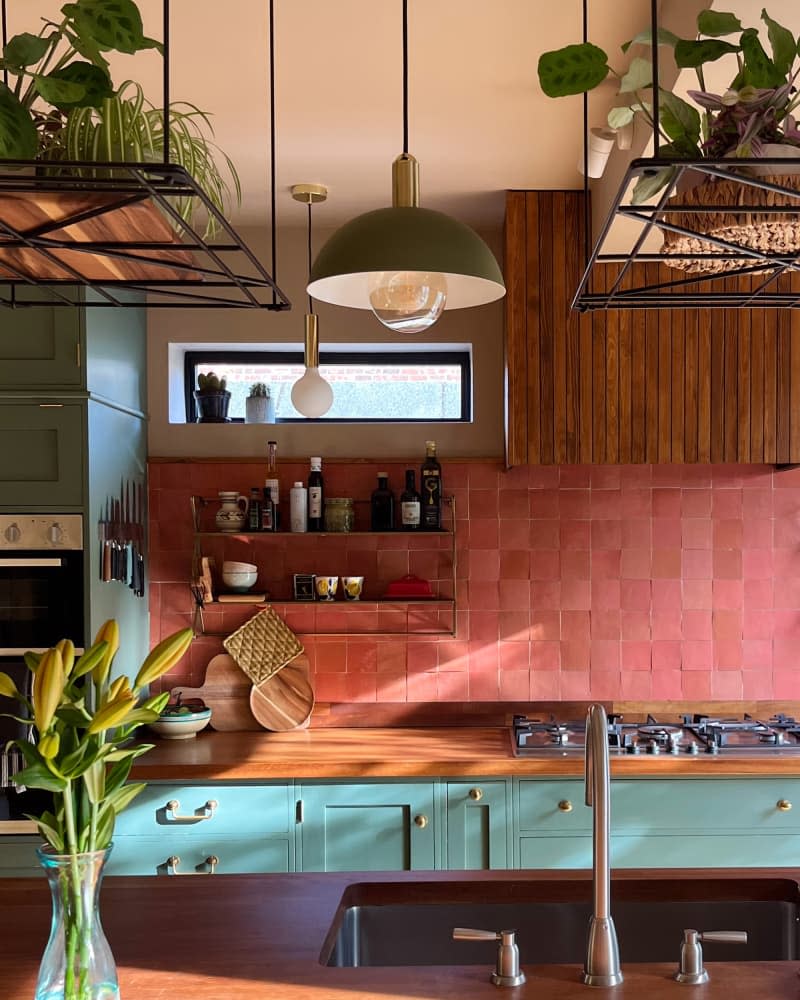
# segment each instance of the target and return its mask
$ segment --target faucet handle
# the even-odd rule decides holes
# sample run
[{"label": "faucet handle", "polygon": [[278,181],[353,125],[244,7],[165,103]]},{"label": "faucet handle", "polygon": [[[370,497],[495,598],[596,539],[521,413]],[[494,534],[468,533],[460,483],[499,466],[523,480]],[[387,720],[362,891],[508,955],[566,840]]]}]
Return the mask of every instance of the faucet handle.
[{"label": "faucet handle", "polygon": [[526,983],[526,978],[519,965],[519,951],[515,939],[516,930],[493,931],[470,928],[455,927],[452,932],[453,940],[466,940],[479,941],[490,940],[499,942],[496,968],[490,975],[491,980],[496,986],[515,987]]},{"label": "faucet handle", "polygon": [[748,940],[747,931],[709,931],[701,932],[694,929],[684,929],[681,947],[679,969],[674,975],[673,979],[682,984],[696,985],[706,983],[709,978],[708,973],[703,964],[703,956],[701,942],[712,942],[734,944],[746,944]]}]

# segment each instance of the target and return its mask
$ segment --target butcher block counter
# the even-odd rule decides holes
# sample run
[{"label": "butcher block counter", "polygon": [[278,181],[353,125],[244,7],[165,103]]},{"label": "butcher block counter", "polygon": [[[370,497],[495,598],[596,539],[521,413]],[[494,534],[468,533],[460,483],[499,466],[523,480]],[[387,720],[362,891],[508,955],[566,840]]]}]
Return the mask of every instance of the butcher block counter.
[{"label": "butcher block counter", "polygon": [[[137,780],[263,780],[287,778],[354,778],[446,776],[582,776],[583,756],[579,753],[532,758],[514,757],[508,727],[427,727],[407,728],[314,728],[286,733],[217,733],[207,729],[188,741],[154,740],[156,747],[135,763],[131,777]],[[774,754],[756,756],[662,755],[656,757],[612,755],[611,768],[614,777],[718,777],[800,775],[800,754]]]},{"label": "butcher block counter", "polygon": [[[165,1000],[169,997],[217,1000],[327,1000],[340,995],[351,1000],[458,997],[462,1000],[495,1000],[503,995],[552,1000],[575,1000],[592,997],[620,1000],[686,1000],[686,988],[672,981],[675,964],[625,964],[622,941],[624,984],[614,989],[589,989],[578,982],[579,966],[531,966],[521,959],[528,983],[505,994],[488,982],[488,967],[481,965],[426,967],[330,968],[319,963],[325,939],[346,886],[358,881],[486,881],[508,878],[508,873],[411,873],[403,874],[238,875],[191,879],[107,878],[101,893],[102,921],[117,962],[122,1000]],[[50,900],[43,881],[0,879],[0,935],[4,953],[2,993],[4,1000],[29,1000],[33,996],[37,970],[49,926]],[[707,964],[711,980],[696,993],[705,1000],[746,1000],[758,996],[776,1000],[796,1000],[799,962],[732,962]],[[519,880],[554,877],[547,873],[524,872],[516,876]],[[786,872],[760,873],[786,876]]]}]

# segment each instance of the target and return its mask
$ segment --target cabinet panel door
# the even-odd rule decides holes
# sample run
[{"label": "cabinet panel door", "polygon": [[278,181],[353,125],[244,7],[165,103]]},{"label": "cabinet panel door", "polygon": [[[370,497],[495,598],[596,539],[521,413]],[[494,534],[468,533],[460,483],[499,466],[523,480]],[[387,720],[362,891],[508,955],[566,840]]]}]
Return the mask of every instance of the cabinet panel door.
[{"label": "cabinet panel door", "polygon": [[37,835],[27,836],[12,836],[2,835],[0,839],[0,878],[19,876],[27,877],[43,874],[43,869],[37,858],[36,849],[42,842],[41,838]]},{"label": "cabinet panel door", "polygon": [[115,838],[112,853],[107,866],[107,873],[113,875],[149,875],[170,876],[169,858],[177,858],[176,867],[177,877],[183,874],[201,874],[210,870],[206,860],[213,856],[217,859],[215,874],[289,872],[292,866],[290,843],[288,839],[251,837],[227,837],[215,835],[187,838],[176,833],[157,837],[119,836]]},{"label": "cabinet panel door", "polygon": [[376,871],[432,869],[435,863],[434,836],[434,789],[431,783],[303,785],[300,795],[303,803],[303,821],[301,827],[302,865],[303,871]]},{"label": "cabinet panel door", "polygon": [[[81,363],[81,341],[84,310],[78,307],[38,307],[13,309],[0,306],[0,389],[18,391],[22,389],[45,390],[54,388],[77,389],[84,386],[84,369]],[[26,298],[36,294],[35,290],[26,288]]]},{"label": "cabinet panel door", "polygon": [[454,870],[504,868],[509,866],[507,842],[510,825],[510,815],[507,822],[507,786],[505,781],[487,781],[475,780],[471,782],[448,782],[447,789],[446,868]]},{"label": "cabinet panel door", "polygon": [[83,502],[84,466],[83,451],[85,403],[79,402],[54,403],[49,400],[34,401],[18,398],[0,401],[0,454],[4,455],[0,468],[0,505],[21,508],[40,506],[67,508],[80,506]]}]

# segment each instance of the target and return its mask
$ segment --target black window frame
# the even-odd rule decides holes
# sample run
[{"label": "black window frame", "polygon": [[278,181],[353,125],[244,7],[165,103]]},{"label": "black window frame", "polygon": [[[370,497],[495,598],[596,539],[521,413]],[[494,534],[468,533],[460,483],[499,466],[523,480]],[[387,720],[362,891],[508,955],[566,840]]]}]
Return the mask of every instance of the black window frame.
[{"label": "black window frame", "polygon": [[[461,373],[461,416],[449,418],[308,418],[304,417],[276,418],[276,423],[293,424],[319,423],[325,424],[357,423],[362,424],[435,423],[470,423],[472,418],[471,355],[470,350],[437,351],[433,352],[357,351],[338,352],[320,350],[320,365],[353,364],[385,364],[396,358],[396,363],[412,365],[458,365]],[[304,364],[303,351],[247,351],[210,349],[185,351],[184,360],[184,388],[186,423],[196,423],[197,413],[194,395],[195,381],[195,366],[201,365],[209,369],[221,370],[227,364],[250,364],[267,363]],[[231,423],[244,423],[244,417],[231,418]]]}]

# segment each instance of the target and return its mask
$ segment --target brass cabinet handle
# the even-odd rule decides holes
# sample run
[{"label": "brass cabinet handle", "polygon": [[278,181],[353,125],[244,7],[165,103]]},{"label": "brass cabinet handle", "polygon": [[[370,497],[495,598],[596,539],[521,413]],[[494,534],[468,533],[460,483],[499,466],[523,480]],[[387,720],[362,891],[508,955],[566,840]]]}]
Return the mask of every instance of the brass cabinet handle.
[{"label": "brass cabinet handle", "polygon": [[558,802],[558,809],[563,812],[567,813],[573,811],[573,806],[571,800],[563,799]]},{"label": "brass cabinet handle", "polygon": [[171,877],[181,877],[215,875],[216,867],[220,862],[218,857],[214,855],[210,855],[204,860],[203,864],[207,866],[209,870],[197,871],[179,872],[178,867],[181,861],[180,856],[172,855],[166,861],[167,875]]},{"label": "brass cabinet handle", "polygon": [[428,817],[424,815],[418,815],[414,817],[414,823],[418,828],[423,829],[428,825]]},{"label": "brass cabinet handle", "polygon": [[472,800],[476,801],[480,801],[484,795],[483,791],[480,787],[476,787],[469,790],[469,796]]},{"label": "brass cabinet handle", "polygon": [[780,799],[776,804],[776,806],[779,811],[786,812],[790,811],[792,808],[792,804],[789,800],[785,799]]},{"label": "brass cabinet handle", "polygon": [[179,800],[171,800],[166,803],[165,810],[169,821],[174,824],[195,824],[213,818],[214,813],[219,803],[215,800],[208,800],[204,805],[201,811],[192,815],[180,815],[178,812],[180,805]]}]

